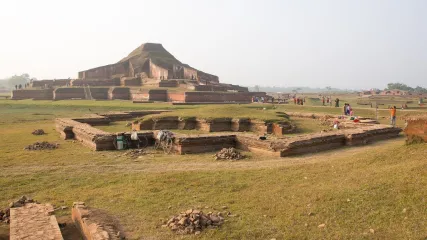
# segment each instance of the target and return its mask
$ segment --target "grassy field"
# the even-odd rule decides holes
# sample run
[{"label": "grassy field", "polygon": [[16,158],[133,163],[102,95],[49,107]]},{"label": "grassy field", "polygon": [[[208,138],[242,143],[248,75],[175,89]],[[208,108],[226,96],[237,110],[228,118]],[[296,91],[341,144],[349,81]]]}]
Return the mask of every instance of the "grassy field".
[{"label": "grassy field", "polygon": [[[23,195],[28,195],[41,202],[49,202],[59,206],[70,206],[75,201],[83,201],[92,207],[103,209],[119,219],[130,239],[349,239],[425,239],[427,235],[427,161],[427,148],[425,144],[406,146],[403,138],[363,147],[348,148],[311,155],[283,158],[247,153],[248,158],[237,162],[216,162],[210,154],[176,156],[150,151],[141,158],[131,159],[116,151],[94,152],[80,144],[62,140],[54,129],[53,121],[54,117],[68,117],[97,112],[149,109],[178,109],[189,112],[212,111],[225,108],[232,116],[237,110],[241,113],[273,111],[297,111],[339,114],[341,110],[329,107],[282,105],[276,109],[262,110],[265,106],[260,104],[224,106],[174,106],[167,104],[133,104],[128,101],[20,101],[0,100],[0,129],[1,133],[0,150],[0,208],[6,207],[9,202]],[[179,236],[161,226],[164,219],[190,208],[202,208],[206,211],[218,211],[224,204],[236,217],[228,217],[226,222],[221,228],[202,232],[201,236]],[[60,143],[60,150],[32,152],[22,150],[26,145],[43,140]],[[304,132],[316,131],[317,126],[308,124],[302,119],[293,119],[305,128]],[[43,136],[32,136],[31,131],[38,128],[44,129],[48,134]],[[372,109],[356,109],[360,114],[374,116]],[[0,223],[0,237],[8,232],[8,226]],[[424,112],[398,111],[402,115],[416,115]],[[57,216],[70,216],[70,210],[57,212]],[[388,111],[380,111],[380,117],[387,117]],[[319,224],[325,224],[325,228],[319,228]]]}]

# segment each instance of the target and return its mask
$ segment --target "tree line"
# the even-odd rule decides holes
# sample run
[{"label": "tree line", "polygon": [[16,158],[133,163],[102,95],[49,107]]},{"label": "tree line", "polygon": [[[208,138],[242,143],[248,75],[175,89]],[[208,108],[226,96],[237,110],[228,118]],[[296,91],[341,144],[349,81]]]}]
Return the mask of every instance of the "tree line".
[{"label": "tree line", "polygon": [[391,90],[396,89],[405,91],[409,91],[419,93],[427,93],[427,89],[419,86],[417,86],[414,88],[411,87],[405,84],[401,83],[390,83],[388,84],[387,85],[387,89],[385,90]]},{"label": "tree line", "polygon": [[24,74],[11,76],[11,77],[1,80],[0,86],[1,85],[2,85],[11,89],[20,89],[26,86],[30,83],[30,80],[36,80],[35,78],[31,78],[29,74],[25,73]]}]

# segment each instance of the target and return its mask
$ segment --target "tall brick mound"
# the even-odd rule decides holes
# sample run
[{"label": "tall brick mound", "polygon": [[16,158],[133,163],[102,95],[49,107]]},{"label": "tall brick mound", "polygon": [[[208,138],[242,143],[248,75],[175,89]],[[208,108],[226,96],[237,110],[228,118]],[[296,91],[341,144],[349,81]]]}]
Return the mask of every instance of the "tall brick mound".
[{"label": "tall brick mound", "polygon": [[[136,76],[142,78],[148,77],[149,78],[161,80],[172,79],[185,79],[198,80],[205,83],[218,83],[219,81],[217,76],[203,72],[183,63],[176,58],[163,47],[162,44],[152,43],[146,43],[141,45],[134,50],[126,57],[116,63],[91,69],[79,72],[79,79],[110,79],[128,77],[132,78]],[[127,86],[139,84],[138,80],[125,79],[127,80],[121,82]]]},{"label": "tall brick mound", "polygon": [[427,142],[427,116],[418,116],[420,117],[415,117],[407,119],[406,120],[407,124],[404,130],[405,133],[407,137],[407,143],[412,143]]}]

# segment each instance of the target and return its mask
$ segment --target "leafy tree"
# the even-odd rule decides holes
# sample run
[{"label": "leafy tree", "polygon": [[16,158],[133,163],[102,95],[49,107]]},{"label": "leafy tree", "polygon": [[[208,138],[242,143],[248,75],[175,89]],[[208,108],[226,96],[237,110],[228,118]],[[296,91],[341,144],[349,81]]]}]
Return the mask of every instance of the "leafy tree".
[{"label": "leafy tree", "polygon": [[406,85],[407,84],[397,83],[389,83],[386,90],[399,89],[397,90],[412,91],[418,93],[427,93],[427,89],[422,87],[418,86],[414,88],[411,87]]},{"label": "leafy tree", "polygon": [[254,88],[255,92],[260,92],[260,86],[259,85],[255,85]]},{"label": "leafy tree", "polygon": [[407,84],[399,83],[391,83],[387,84],[387,90],[391,90],[395,89],[407,91],[411,91],[415,90],[411,87],[406,85]]},{"label": "leafy tree", "polygon": [[303,89],[301,88],[296,88],[292,90],[292,92],[297,93],[299,93],[297,92]]},{"label": "leafy tree", "polygon": [[9,87],[13,88],[13,87],[17,85],[24,84],[30,81],[30,77],[29,74],[26,73],[21,75],[20,76],[16,75],[13,76],[8,79],[7,79]]}]

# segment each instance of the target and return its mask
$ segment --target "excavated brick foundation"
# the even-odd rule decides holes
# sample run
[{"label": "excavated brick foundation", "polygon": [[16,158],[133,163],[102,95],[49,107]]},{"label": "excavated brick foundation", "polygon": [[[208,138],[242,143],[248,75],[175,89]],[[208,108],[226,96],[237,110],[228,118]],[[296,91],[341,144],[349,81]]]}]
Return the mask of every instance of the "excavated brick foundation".
[{"label": "excavated brick foundation", "polygon": [[10,209],[10,240],[20,240],[24,239],[33,240],[47,239],[58,240],[62,240],[63,238],[55,216],[51,214],[53,214],[53,207],[49,204],[26,203],[24,206]]},{"label": "excavated brick foundation", "polygon": [[284,134],[294,132],[295,128],[293,125],[287,122],[269,123],[263,121],[247,119],[218,118],[208,119],[198,119],[194,117],[184,119],[174,116],[168,117],[152,118],[137,122],[132,123],[132,129],[137,131],[146,130],[160,130],[164,129],[173,130],[179,129],[180,130],[198,130],[206,132],[243,132],[250,131],[259,134],[274,134],[280,136]]},{"label": "excavated brick foundation", "polygon": [[174,143],[174,150],[179,154],[190,154],[210,152],[216,151],[225,148],[236,147],[236,135],[224,135],[217,135],[211,136],[213,135],[181,136],[177,136]]},{"label": "excavated brick foundation", "polygon": [[[204,120],[206,119],[189,118],[183,119],[172,117],[151,118],[147,120],[133,124],[133,130],[138,131],[138,136],[147,140],[143,143],[148,146],[155,144],[154,132],[140,132],[140,130],[191,129],[196,129],[208,132],[235,131],[235,134],[219,134],[187,135],[177,134],[174,143],[173,150],[179,154],[186,154],[212,152],[224,148],[235,147],[245,150],[267,153],[283,157],[300,154],[319,152],[349,146],[362,145],[399,136],[401,129],[387,125],[373,124],[367,124],[348,122],[342,123],[342,129],[329,132],[306,134],[290,137],[284,137],[284,133],[293,129],[292,125],[288,123],[268,123],[261,121],[246,119],[237,119],[225,118]],[[56,127],[64,139],[76,139],[95,150],[114,150],[117,134],[113,134],[102,131],[91,126],[115,120],[122,120],[155,113],[160,113],[164,111],[142,111],[140,112],[126,112],[112,113],[90,116],[86,118],[66,119],[56,119]],[[263,141],[259,136],[265,133],[270,133],[280,137],[269,137]],[[257,134],[243,133],[248,130]],[[130,132],[121,134],[130,136]],[[128,146],[133,149],[139,146]]]},{"label": "excavated brick foundation", "polygon": [[103,212],[99,210],[93,209],[86,207],[83,202],[77,202],[73,204],[72,213],[72,219],[73,221],[79,229],[83,237],[88,240],[116,240],[125,239],[123,233],[117,225],[117,221],[108,215]]},{"label": "excavated brick foundation", "polygon": [[407,125],[404,130],[405,133],[407,137],[407,141],[408,143],[419,142],[427,142],[427,116],[421,116],[423,117],[418,117],[407,119],[406,118]]}]

